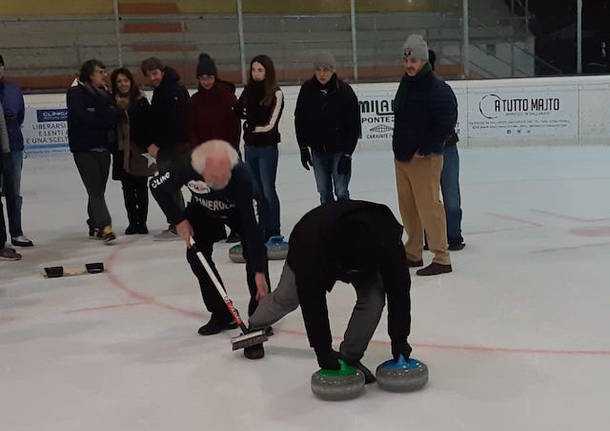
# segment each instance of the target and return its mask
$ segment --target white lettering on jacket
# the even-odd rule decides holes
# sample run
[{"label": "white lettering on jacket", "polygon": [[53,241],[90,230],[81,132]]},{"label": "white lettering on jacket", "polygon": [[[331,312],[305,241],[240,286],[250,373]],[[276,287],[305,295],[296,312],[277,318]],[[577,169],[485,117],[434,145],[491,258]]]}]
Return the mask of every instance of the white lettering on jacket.
[{"label": "white lettering on jacket", "polygon": [[150,183],[151,188],[155,189],[166,181],[170,178],[170,173],[169,171],[167,172],[161,176],[152,179]]}]

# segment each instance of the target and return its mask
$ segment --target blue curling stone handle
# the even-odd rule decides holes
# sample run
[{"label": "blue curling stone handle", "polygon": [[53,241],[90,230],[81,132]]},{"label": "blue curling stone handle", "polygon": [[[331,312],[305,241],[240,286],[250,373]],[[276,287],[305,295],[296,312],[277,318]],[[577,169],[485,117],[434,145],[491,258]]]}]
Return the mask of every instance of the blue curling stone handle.
[{"label": "blue curling stone handle", "polygon": [[381,367],[390,369],[399,370],[404,369],[408,370],[417,368],[422,366],[421,362],[417,360],[412,358],[407,361],[402,354],[400,354],[398,360],[392,359],[384,362]]}]

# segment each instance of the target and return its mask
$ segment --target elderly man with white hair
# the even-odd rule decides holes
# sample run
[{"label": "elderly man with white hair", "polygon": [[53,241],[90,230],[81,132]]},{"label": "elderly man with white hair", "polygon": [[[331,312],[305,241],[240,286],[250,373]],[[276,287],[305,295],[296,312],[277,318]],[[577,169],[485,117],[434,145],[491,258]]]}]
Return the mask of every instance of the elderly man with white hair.
[{"label": "elderly man with white hair", "polygon": [[[191,152],[190,164],[176,165],[170,170],[151,179],[150,186],[153,195],[172,224],[176,226],[177,232],[187,243],[187,260],[199,281],[201,292],[205,306],[212,314],[210,321],[199,329],[199,335],[212,335],[237,326],[209,276],[199,261],[194,250],[188,246],[190,236],[194,238],[197,247],[203,254],[220,281],[220,277],[212,259],[213,243],[225,238],[225,224],[241,235],[246,267],[248,287],[251,295],[248,312],[250,316],[257,307],[259,300],[269,292],[268,264],[262,231],[256,219],[253,205],[254,191],[252,180],[245,165],[240,161],[237,153],[228,142],[217,140],[211,140],[200,145]],[[183,185],[187,186],[192,195],[190,202],[183,211],[174,196]],[[244,353],[253,360],[265,352],[255,346]]]}]

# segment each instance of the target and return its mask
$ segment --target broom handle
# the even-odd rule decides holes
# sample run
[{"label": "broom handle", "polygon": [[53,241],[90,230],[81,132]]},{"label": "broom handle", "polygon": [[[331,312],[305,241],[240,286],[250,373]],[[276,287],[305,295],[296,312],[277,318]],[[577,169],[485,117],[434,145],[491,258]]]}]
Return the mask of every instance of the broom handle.
[{"label": "broom handle", "polygon": [[[233,304],[226,291],[222,285],[217,278],[215,274],[211,268],[207,260],[199,250],[196,250],[196,254],[213,283],[235,321],[243,332],[245,334],[248,330],[240,316],[238,310]],[[194,239],[190,236],[189,242],[190,246],[195,247]]]}]

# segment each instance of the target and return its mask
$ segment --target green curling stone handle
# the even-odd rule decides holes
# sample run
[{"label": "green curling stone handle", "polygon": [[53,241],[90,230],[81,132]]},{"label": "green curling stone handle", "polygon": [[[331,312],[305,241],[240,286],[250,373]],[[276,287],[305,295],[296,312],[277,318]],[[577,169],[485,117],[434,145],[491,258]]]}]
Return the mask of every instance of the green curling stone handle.
[{"label": "green curling stone handle", "polygon": [[346,364],[342,359],[338,359],[340,366],[339,370],[326,369],[322,369],[318,370],[317,374],[323,377],[342,377],[354,375],[357,373],[357,369]]}]

